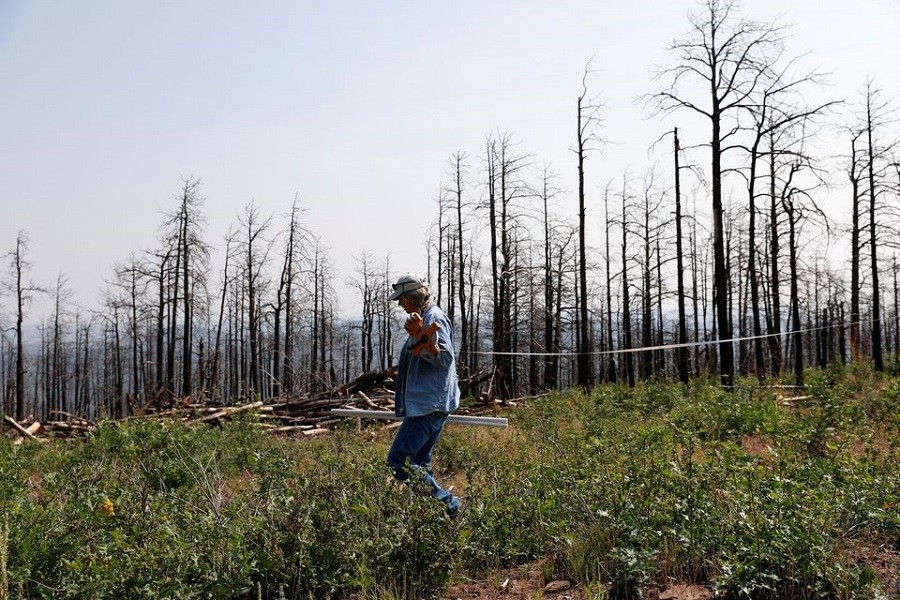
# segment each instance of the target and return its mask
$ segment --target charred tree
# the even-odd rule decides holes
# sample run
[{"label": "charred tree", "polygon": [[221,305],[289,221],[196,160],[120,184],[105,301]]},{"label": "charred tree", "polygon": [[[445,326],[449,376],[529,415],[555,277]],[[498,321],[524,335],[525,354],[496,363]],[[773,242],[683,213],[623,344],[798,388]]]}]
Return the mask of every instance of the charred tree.
[{"label": "charred tree", "polygon": [[[659,76],[672,79],[667,89],[651,96],[658,110],[669,112],[679,109],[687,109],[706,118],[710,124],[712,211],[714,257],[713,271],[721,379],[724,386],[731,388],[734,372],[731,320],[729,312],[729,285],[725,252],[723,192],[723,155],[739,129],[736,118],[749,108],[753,98],[763,84],[763,76],[781,53],[782,42],[780,31],[774,25],[754,22],[736,16],[737,4],[734,0],[705,0],[703,13],[690,15],[691,31],[686,37],[673,43],[670,49],[678,55],[679,65],[664,71]],[[697,102],[678,94],[677,83],[686,78],[699,78],[709,92],[704,102]]]},{"label": "charred tree", "polygon": [[586,391],[594,385],[594,379],[590,330],[589,309],[590,299],[588,293],[587,279],[586,214],[585,189],[585,159],[593,143],[597,141],[597,132],[600,122],[598,105],[587,100],[587,77],[590,69],[586,66],[582,82],[582,91],[577,100],[577,121],[576,150],[578,175],[579,225],[579,252],[578,279],[579,291],[578,296],[579,326],[577,340],[577,375],[578,385]]},{"label": "charred tree", "polygon": [[676,257],[676,292],[678,312],[677,337],[678,346],[675,352],[675,362],[679,380],[683,383],[689,382],[689,367],[687,341],[686,302],[684,280],[684,257],[682,223],[680,144],[678,136],[678,128],[673,128],[675,191],[675,235]]},{"label": "charred tree", "polygon": [[26,417],[25,388],[26,369],[25,365],[24,334],[23,329],[26,309],[33,300],[36,294],[45,292],[42,288],[25,280],[29,273],[31,265],[27,258],[29,246],[29,235],[23,230],[18,232],[14,249],[6,255],[9,261],[10,288],[14,289],[16,306],[15,343],[15,418],[20,421]]}]

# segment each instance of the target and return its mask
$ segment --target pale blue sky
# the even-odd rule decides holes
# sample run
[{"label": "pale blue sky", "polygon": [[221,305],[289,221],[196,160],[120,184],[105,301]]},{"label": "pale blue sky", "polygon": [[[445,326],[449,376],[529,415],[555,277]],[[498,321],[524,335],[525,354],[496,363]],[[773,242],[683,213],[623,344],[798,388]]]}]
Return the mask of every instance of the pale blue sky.
[{"label": "pale blue sky", "polygon": [[[552,163],[568,193],[575,189],[574,109],[585,64],[593,57],[592,91],[606,103],[604,136],[616,144],[589,160],[589,192],[597,199],[603,181],[620,177],[626,166],[639,173],[648,167],[647,148],[670,124],[646,118],[633,99],[658,87],[651,79],[653,67],[672,64],[664,46],[689,29],[685,14],[697,5],[682,0],[382,2],[286,2],[67,0],[0,0],[0,207],[0,252],[12,249],[18,229],[30,232],[34,280],[50,285],[60,270],[68,274],[82,304],[92,307],[112,265],[132,252],[154,247],[162,210],[171,209],[183,177],[201,177],[208,218],[207,240],[217,246],[244,205],[254,199],[264,213],[284,214],[297,193],[307,210],[306,222],[329,246],[343,281],[364,249],[379,259],[391,251],[396,271],[425,269],[422,241],[435,214],[433,199],[447,171],[447,160],[457,148],[472,154],[472,173],[477,172],[484,139],[493,130],[508,131],[535,159]],[[782,12],[794,26],[789,52],[808,53],[807,65],[835,72],[828,96],[855,100],[868,75],[874,75],[889,97],[899,95],[900,4],[892,0],[758,0],[744,3],[746,16],[767,21]],[[703,141],[708,134],[682,122],[685,143]],[[589,226],[599,232],[601,210],[589,211]],[[575,214],[574,198],[570,192],[559,203]],[[341,298],[342,306],[352,308],[356,298]]]}]

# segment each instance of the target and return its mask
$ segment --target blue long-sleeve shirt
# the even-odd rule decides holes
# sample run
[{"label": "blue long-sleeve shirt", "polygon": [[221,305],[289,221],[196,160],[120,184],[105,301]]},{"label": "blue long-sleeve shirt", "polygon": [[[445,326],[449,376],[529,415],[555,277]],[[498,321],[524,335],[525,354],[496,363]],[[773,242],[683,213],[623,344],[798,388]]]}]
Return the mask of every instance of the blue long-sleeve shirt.
[{"label": "blue long-sleeve shirt", "polygon": [[417,341],[408,336],[400,354],[395,385],[395,415],[402,417],[412,417],[423,416],[437,411],[449,414],[455,411],[459,405],[460,393],[457,377],[451,324],[443,311],[431,303],[421,313],[425,327],[436,322],[439,327],[437,334],[438,355],[434,356],[424,349],[418,356],[414,356],[410,350]]}]

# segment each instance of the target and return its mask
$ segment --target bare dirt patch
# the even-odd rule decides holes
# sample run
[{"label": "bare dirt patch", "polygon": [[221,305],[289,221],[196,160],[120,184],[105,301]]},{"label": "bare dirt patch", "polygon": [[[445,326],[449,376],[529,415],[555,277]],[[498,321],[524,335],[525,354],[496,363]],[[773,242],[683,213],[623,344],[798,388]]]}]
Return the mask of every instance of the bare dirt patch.
[{"label": "bare dirt patch", "polygon": [[894,547],[892,538],[884,534],[876,532],[867,532],[866,534],[846,543],[844,550],[846,558],[855,566],[871,569],[888,598],[900,598],[900,552]]},{"label": "bare dirt patch", "polygon": [[771,458],[772,454],[770,446],[765,439],[758,435],[745,435],[740,438],[740,443],[744,451],[751,456],[766,459]]},{"label": "bare dirt patch", "polygon": [[543,562],[538,562],[513,569],[493,572],[482,579],[465,581],[454,585],[444,597],[448,600],[530,600],[534,598],[541,598],[557,600],[585,600],[586,596],[580,588],[568,580],[554,578],[546,579],[546,570]]},{"label": "bare dirt patch", "polygon": [[[552,576],[547,580],[547,564],[545,560],[516,568],[492,572],[481,579],[473,579],[453,585],[445,596],[445,600],[531,600],[537,598],[552,600],[586,600],[590,597],[582,587],[569,580]],[[715,598],[715,593],[705,586],[686,584],[675,584],[662,589],[653,586],[642,589],[640,596],[649,600],[705,600]]]}]

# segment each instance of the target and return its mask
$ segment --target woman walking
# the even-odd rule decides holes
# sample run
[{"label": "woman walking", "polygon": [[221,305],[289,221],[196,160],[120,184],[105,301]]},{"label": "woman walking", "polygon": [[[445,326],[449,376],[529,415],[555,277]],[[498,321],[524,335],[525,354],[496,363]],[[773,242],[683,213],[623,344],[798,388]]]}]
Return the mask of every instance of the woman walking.
[{"label": "woman walking", "polygon": [[398,278],[388,299],[397,302],[409,315],[404,326],[409,335],[400,353],[395,386],[395,415],[404,418],[386,458],[397,479],[406,482],[412,475],[430,487],[430,495],[445,504],[446,513],[451,517],[457,516],[461,501],[438,484],[431,470],[432,453],[448,416],[458,408],[460,395],[457,378],[451,325],[444,312],[431,301],[429,284],[419,275],[408,274]]}]

